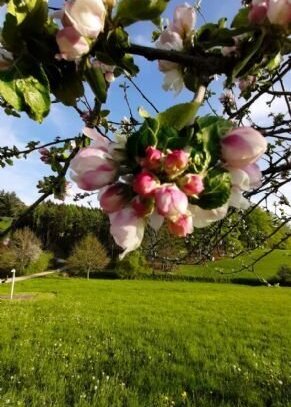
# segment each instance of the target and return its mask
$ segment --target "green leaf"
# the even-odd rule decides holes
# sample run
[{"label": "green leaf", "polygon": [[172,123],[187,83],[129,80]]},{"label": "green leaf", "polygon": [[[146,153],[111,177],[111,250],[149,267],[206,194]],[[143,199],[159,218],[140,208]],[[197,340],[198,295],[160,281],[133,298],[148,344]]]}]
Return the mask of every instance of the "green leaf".
[{"label": "green leaf", "polygon": [[22,93],[25,103],[27,112],[30,117],[37,122],[41,123],[44,117],[49,113],[50,107],[50,101],[49,84],[46,76],[41,67],[39,72],[34,72],[34,75],[32,74],[23,78],[17,79],[16,84],[18,90]]},{"label": "green leaf", "polygon": [[250,9],[246,7],[242,8],[241,8],[238,13],[234,18],[232,22],[231,27],[236,28],[248,27],[250,23],[249,22],[248,16]]},{"label": "green leaf", "polygon": [[228,200],[230,196],[231,190],[231,178],[229,173],[223,169],[214,168],[209,171],[207,175],[204,179],[204,186],[205,188],[203,192],[199,197],[199,199],[192,202],[204,209],[214,209],[220,207],[225,204]]},{"label": "green leaf", "polygon": [[107,84],[103,73],[101,68],[90,66],[92,67],[87,67],[85,71],[85,76],[94,94],[100,103],[104,103],[106,102],[107,94]]},{"label": "green leaf", "polygon": [[14,69],[6,71],[0,71],[0,94],[3,99],[11,106],[18,111],[23,111],[25,103],[24,102],[23,97],[21,93],[17,87],[16,84],[17,71]]},{"label": "green leaf", "polygon": [[130,135],[127,141],[126,147],[129,157],[140,157],[144,156],[145,151],[148,146],[156,146],[158,141],[157,136],[160,128],[158,120],[151,118],[146,118],[143,124],[138,131]]},{"label": "green leaf", "polygon": [[7,13],[8,13],[16,17],[17,24],[20,25],[25,23],[32,31],[41,30],[44,23],[46,22],[48,14],[48,10],[47,1],[43,0],[10,0],[7,6]]},{"label": "green leaf", "polygon": [[263,43],[265,35],[266,34],[262,31],[257,37],[253,37],[252,40],[245,48],[246,53],[242,57],[242,58],[238,64],[236,64],[232,72],[232,76],[233,80],[237,78],[243,74],[244,75],[247,73],[245,69],[250,62],[251,67],[249,68],[253,68],[253,64],[251,64],[251,59],[256,56],[257,53],[260,49]]},{"label": "green leaf", "polygon": [[84,89],[81,75],[76,70],[74,64],[68,64],[64,69],[60,69],[57,73],[59,75],[54,75],[51,79],[52,91],[59,100],[63,103],[68,106],[73,106],[76,104],[76,100],[84,95]]},{"label": "green leaf", "polygon": [[177,130],[180,130],[190,124],[193,120],[198,109],[200,105],[197,103],[194,102],[190,103],[185,103],[170,107],[170,108],[163,112],[158,114],[157,118],[159,121],[161,126],[166,126],[173,127]]},{"label": "green leaf", "polygon": [[179,148],[178,143],[179,145],[179,135],[177,131],[172,127],[166,126],[162,126],[159,130],[158,135],[157,133],[158,142],[157,147],[161,150],[165,151],[168,148],[172,149],[175,148]]},{"label": "green leaf", "polygon": [[156,20],[162,13],[165,9],[169,0],[120,0],[117,7],[117,11],[115,19],[117,23],[121,24],[125,26],[132,24],[138,21],[151,20]]},{"label": "green leaf", "polygon": [[26,111],[31,118],[39,122],[42,122],[43,118],[47,115],[50,109],[50,97],[48,80],[42,68],[35,65],[27,65],[26,61],[19,61],[17,66],[8,71],[4,71],[0,72],[0,93],[2,98],[17,111]]}]

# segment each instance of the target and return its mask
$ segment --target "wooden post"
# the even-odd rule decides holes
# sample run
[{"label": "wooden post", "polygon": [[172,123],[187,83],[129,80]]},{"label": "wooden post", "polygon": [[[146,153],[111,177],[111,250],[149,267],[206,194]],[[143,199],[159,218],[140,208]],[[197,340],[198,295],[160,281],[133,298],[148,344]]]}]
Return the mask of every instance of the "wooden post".
[{"label": "wooden post", "polygon": [[14,289],[15,281],[15,276],[16,270],[14,269],[11,270],[12,276],[12,283],[11,287],[10,300],[14,299],[13,298]]}]

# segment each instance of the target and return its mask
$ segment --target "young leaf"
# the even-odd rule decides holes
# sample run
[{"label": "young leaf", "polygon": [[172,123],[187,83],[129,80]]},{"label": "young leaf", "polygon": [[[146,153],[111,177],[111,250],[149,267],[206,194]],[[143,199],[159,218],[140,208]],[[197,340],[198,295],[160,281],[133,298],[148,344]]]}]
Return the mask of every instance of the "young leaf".
[{"label": "young leaf", "polygon": [[126,26],[134,23],[138,21],[151,20],[156,20],[162,13],[165,9],[169,0],[120,0],[117,7],[117,11],[115,19],[119,24]]},{"label": "young leaf", "polygon": [[214,168],[209,171],[207,175],[204,179],[204,186],[205,188],[203,192],[199,197],[199,199],[192,202],[204,209],[214,209],[223,206],[228,200],[230,196],[231,190],[231,178],[229,173],[223,169]]},{"label": "young leaf", "polygon": [[197,103],[193,102],[191,103],[185,103],[170,107],[170,108],[163,112],[158,114],[157,118],[159,121],[161,126],[166,126],[173,127],[177,130],[180,130],[189,125],[194,118],[199,106]]}]

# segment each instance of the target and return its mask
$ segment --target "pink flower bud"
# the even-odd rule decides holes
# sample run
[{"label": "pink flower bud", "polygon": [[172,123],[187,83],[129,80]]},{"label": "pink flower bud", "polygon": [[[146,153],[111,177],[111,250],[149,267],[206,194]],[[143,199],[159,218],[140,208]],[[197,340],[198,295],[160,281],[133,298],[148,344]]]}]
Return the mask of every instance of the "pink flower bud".
[{"label": "pink flower bud", "polygon": [[196,22],[196,14],[194,8],[195,7],[192,7],[187,4],[184,5],[176,7],[174,14],[173,23],[171,26],[172,30],[179,33],[182,37],[187,37],[190,32],[192,31]]},{"label": "pink flower bud", "polygon": [[153,212],[154,204],[153,199],[143,198],[139,197],[141,196],[136,196],[131,202],[131,204],[135,212],[138,217],[144,217],[152,213]]},{"label": "pink flower bud", "polygon": [[251,9],[248,16],[249,21],[254,24],[262,24],[265,19],[267,15],[268,4],[267,3],[268,0],[253,0],[251,5]]},{"label": "pink flower bud", "polygon": [[188,196],[194,196],[192,195],[198,196],[204,189],[203,180],[201,176],[199,175],[188,173],[179,180],[179,185],[182,191]]},{"label": "pink flower bud", "polygon": [[186,213],[188,214],[183,214],[179,216],[177,220],[173,221],[172,220],[168,220],[168,228],[170,232],[171,233],[176,236],[181,237],[185,237],[193,232],[193,221],[192,217],[190,213]]},{"label": "pink flower bud", "polygon": [[50,152],[47,148],[43,147],[41,148],[39,148],[38,151],[41,155],[46,156],[47,156],[51,153]]},{"label": "pink flower bud", "polygon": [[163,153],[158,149],[152,146],[148,146],[146,150],[146,154],[145,158],[141,160],[141,165],[146,168],[150,170],[159,170],[161,167],[162,163]]},{"label": "pink flower bud", "polygon": [[187,196],[174,184],[163,184],[160,188],[156,189],[155,193],[156,209],[159,214],[165,217],[173,217],[178,216],[187,212],[188,202]]},{"label": "pink flower bud", "polygon": [[189,153],[188,153],[183,150],[174,150],[171,152],[169,152],[165,158],[164,163],[164,169],[167,174],[172,175],[179,173],[184,170],[187,166],[188,165]]},{"label": "pink flower bud", "polygon": [[105,213],[112,213],[120,210],[127,204],[129,200],[128,194],[128,189],[126,185],[122,183],[118,183],[107,186],[100,191],[99,197],[100,205]]},{"label": "pink flower bud", "polygon": [[151,195],[156,189],[160,184],[159,180],[149,172],[143,171],[136,175],[133,182],[133,190],[138,194],[145,197]]},{"label": "pink flower bud", "polygon": [[222,138],[221,147],[222,157],[229,166],[236,168],[241,168],[253,163],[259,159],[265,152],[267,148],[267,143],[265,138],[257,131],[252,128],[248,127],[243,127],[232,130]]},{"label": "pink flower bud", "polygon": [[86,39],[79,34],[73,27],[66,27],[59,31],[56,36],[56,40],[61,54],[57,54],[56,57],[58,59],[64,59],[70,61],[78,59],[83,55],[89,52],[89,45]]}]

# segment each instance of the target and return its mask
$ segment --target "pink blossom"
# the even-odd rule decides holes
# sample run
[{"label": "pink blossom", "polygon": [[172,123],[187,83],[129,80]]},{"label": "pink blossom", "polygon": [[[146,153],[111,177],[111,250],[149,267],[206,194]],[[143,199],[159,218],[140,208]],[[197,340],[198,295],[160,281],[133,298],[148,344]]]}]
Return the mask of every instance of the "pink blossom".
[{"label": "pink blossom", "polygon": [[137,216],[133,208],[131,207],[125,207],[119,211],[109,214],[110,224],[110,232],[114,239],[117,245],[125,250],[119,258],[122,258],[128,253],[138,248],[142,241],[144,233],[145,226],[145,222],[143,218]]},{"label": "pink blossom", "polygon": [[[183,49],[183,41],[179,33],[176,32],[168,29],[162,31],[158,41],[156,43],[156,47],[160,49],[182,51]],[[178,64],[174,62],[164,60],[160,60],[159,63],[159,67],[160,71],[164,72],[179,68],[179,64]]]},{"label": "pink blossom", "polygon": [[253,163],[259,159],[265,152],[267,148],[267,143],[265,138],[257,131],[252,128],[248,127],[243,127],[232,130],[222,138],[221,145],[222,158],[224,159],[229,166],[236,168],[241,168]]},{"label": "pink blossom", "polygon": [[231,182],[232,186],[233,186],[240,189],[240,190],[247,191],[250,189],[250,180],[248,175],[243,169],[235,168],[228,168],[228,170],[231,176]]},{"label": "pink blossom", "polygon": [[185,4],[180,6],[176,7],[174,14],[173,22],[171,25],[171,29],[181,35],[181,37],[187,37],[189,34],[193,29],[196,22],[196,14],[194,8],[186,3]]},{"label": "pink blossom", "polygon": [[60,54],[57,54],[56,57],[58,59],[63,59],[71,61],[78,59],[83,55],[88,53],[90,48],[86,38],[82,37],[73,27],[66,27],[57,32],[56,39],[60,52]]},{"label": "pink blossom", "polygon": [[149,196],[153,193],[160,184],[159,180],[153,175],[150,172],[144,171],[136,175],[133,181],[133,190],[138,194],[144,197]]},{"label": "pink blossom", "polygon": [[188,174],[184,175],[179,181],[179,185],[182,191],[188,196],[198,196],[204,189],[203,180],[201,176],[200,175],[188,173]]},{"label": "pink blossom", "polygon": [[131,204],[135,212],[138,217],[144,217],[152,213],[154,205],[153,199],[149,198],[143,198],[139,196],[136,196],[131,202]]},{"label": "pink blossom", "polygon": [[99,61],[94,61],[92,65],[95,67],[100,68],[101,68],[102,71],[104,75],[106,81],[110,83],[114,81],[115,79],[114,73],[115,67],[116,66],[105,64]]},{"label": "pink blossom", "polygon": [[156,189],[155,194],[156,208],[158,213],[163,216],[169,218],[178,216],[187,212],[188,202],[187,196],[174,184],[163,184],[161,187]]},{"label": "pink blossom", "polygon": [[107,138],[103,136],[99,133],[97,131],[95,128],[85,127],[84,127],[82,131],[82,133],[93,141],[90,146],[94,148],[99,149],[105,152],[108,152],[109,150],[110,142]]},{"label": "pink blossom", "polygon": [[105,213],[112,213],[120,210],[127,204],[129,200],[128,193],[128,189],[126,185],[122,183],[117,183],[108,186],[101,189],[99,196],[100,205]]},{"label": "pink blossom", "polygon": [[77,184],[82,189],[90,191],[101,188],[108,184],[114,182],[117,176],[117,165],[111,160],[109,155],[100,149],[89,147],[80,150],[71,162],[71,169],[75,172],[70,176]]},{"label": "pink blossom", "polygon": [[167,154],[164,160],[164,169],[166,173],[170,175],[174,175],[181,172],[182,171],[187,167],[190,154],[189,153],[184,151],[185,150],[177,150],[179,149],[171,151]]},{"label": "pink blossom", "polygon": [[261,185],[262,181],[262,174],[259,167],[256,163],[254,163],[242,168],[243,171],[248,174],[250,186],[250,188],[257,188]]},{"label": "pink blossom", "polygon": [[171,233],[176,236],[181,237],[185,237],[193,232],[193,221],[191,213],[186,213],[188,214],[183,214],[179,216],[177,220],[171,221],[173,220],[168,220],[168,228],[170,232]]},{"label": "pink blossom", "polygon": [[149,146],[148,148],[147,146],[145,158],[144,157],[141,161],[141,165],[146,168],[150,170],[159,170],[161,167],[162,163],[163,153],[158,149],[152,146]]},{"label": "pink blossom", "polygon": [[49,163],[50,159],[50,151],[46,148],[43,147],[43,148],[38,149],[39,152],[41,156],[40,159],[42,161],[45,163]]},{"label": "pink blossom", "polygon": [[250,204],[250,202],[244,197],[242,192],[240,188],[236,187],[232,187],[231,192],[230,198],[228,202],[229,206],[236,207],[234,208],[245,210],[249,208]]},{"label": "pink blossom", "polygon": [[66,2],[65,6],[63,19],[62,21],[64,26],[73,26],[78,33],[83,36],[93,38],[98,38],[99,33],[103,31],[106,13],[106,9],[102,0],[71,0]]}]

